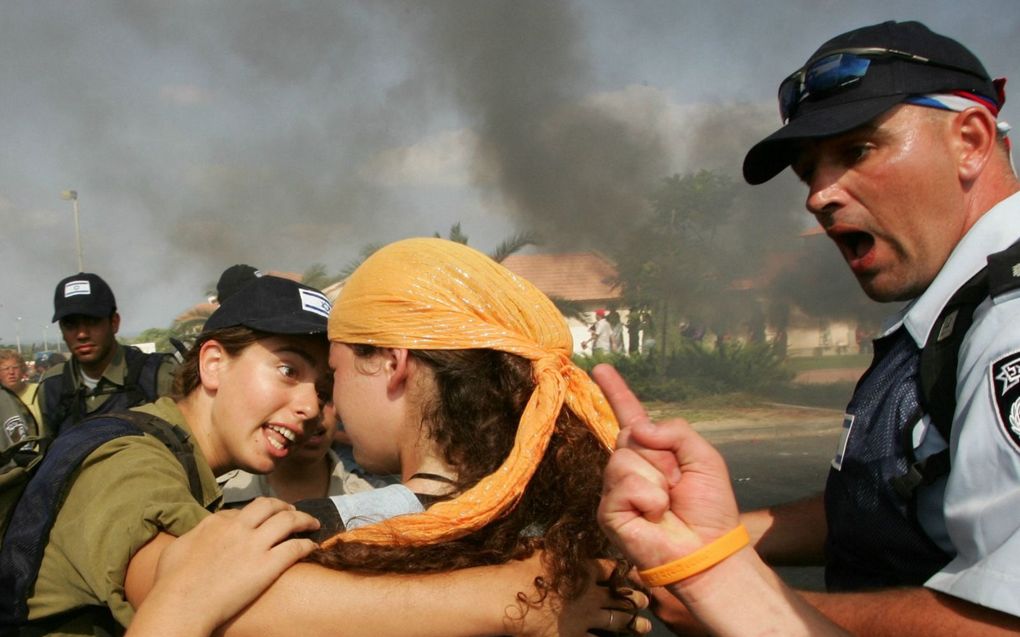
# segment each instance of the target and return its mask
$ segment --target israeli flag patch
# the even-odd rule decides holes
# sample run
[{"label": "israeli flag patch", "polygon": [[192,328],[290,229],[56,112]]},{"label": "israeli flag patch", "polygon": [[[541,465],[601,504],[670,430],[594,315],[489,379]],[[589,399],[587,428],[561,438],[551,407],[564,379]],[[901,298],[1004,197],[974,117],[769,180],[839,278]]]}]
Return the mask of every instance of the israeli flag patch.
[{"label": "israeli flag patch", "polygon": [[328,299],[321,293],[313,290],[301,289],[299,291],[302,304],[302,309],[322,316],[328,318],[331,309],[331,305]]},{"label": "israeli flag patch", "polygon": [[1020,449],[1020,353],[1013,353],[994,362],[990,368],[991,383],[996,415],[1001,429],[1008,439],[1016,449]]},{"label": "israeli flag patch", "polygon": [[77,280],[65,283],[64,290],[64,298],[81,295],[91,295],[91,285],[89,280]]}]

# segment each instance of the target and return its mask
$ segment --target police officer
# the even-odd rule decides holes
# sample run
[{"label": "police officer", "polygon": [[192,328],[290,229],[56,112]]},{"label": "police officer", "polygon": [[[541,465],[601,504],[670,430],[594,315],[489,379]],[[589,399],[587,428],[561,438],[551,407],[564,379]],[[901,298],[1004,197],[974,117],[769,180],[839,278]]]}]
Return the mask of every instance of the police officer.
[{"label": "police officer", "polygon": [[[751,185],[766,182],[789,165],[808,188],[806,206],[840,251],[864,291],[877,302],[905,301],[907,306],[890,317],[875,345],[875,361],[857,386],[844,418],[844,429],[823,496],[741,515],[759,554],[774,565],[825,563],[828,593],[804,593],[811,604],[854,634],[905,635],[1017,634],[1020,621],[1020,437],[1020,250],[1012,246],[1020,236],[1020,188],[1009,156],[1008,126],[997,118],[1005,99],[1003,81],[993,81],[979,60],[961,44],[916,22],[887,22],[850,31],[826,42],[779,86],[782,128],[752,147],[744,161],[744,177]],[[957,341],[954,360],[933,369],[939,384],[949,380],[947,397],[922,390],[922,352],[941,342]],[[958,313],[942,311],[961,288],[987,265],[988,278],[972,307],[973,324],[955,324]],[[691,618],[672,597],[660,596],[663,617],[679,631]],[[932,421],[944,399],[955,405],[944,436]]]},{"label": "police officer", "polygon": [[115,338],[120,324],[114,294],[106,282],[95,273],[79,273],[62,279],[55,289],[53,322],[59,322],[61,333],[71,355],[70,362],[50,368],[40,380],[40,402],[42,410],[42,430],[48,435],[56,435],[62,429],[78,422],[88,415],[123,409],[154,400],[171,392],[176,359],[162,354],[146,354],[134,347],[120,345]]}]

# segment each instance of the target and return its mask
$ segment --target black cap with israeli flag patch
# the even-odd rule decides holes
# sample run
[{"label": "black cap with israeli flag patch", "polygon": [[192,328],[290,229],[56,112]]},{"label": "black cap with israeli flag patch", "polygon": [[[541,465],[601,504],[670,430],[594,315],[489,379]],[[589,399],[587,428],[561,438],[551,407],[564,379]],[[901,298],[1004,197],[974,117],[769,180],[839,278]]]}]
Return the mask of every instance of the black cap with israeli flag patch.
[{"label": "black cap with israeli flag patch", "polygon": [[269,275],[256,278],[231,294],[209,318],[203,328],[203,332],[231,327],[240,326],[272,334],[290,335],[309,334],[326,334],[331,303],[320,291],[288,279]]},{"label": "black cap with israeli flag patch", "polygon": [[66,317],[74,315],[80,315],[98,318],[110,317],[116,310],[116,301],[110,286],[97,274],[81,272],[62,279],[58,284],[54,293],[54,312],[52,321],[56,322]]}]

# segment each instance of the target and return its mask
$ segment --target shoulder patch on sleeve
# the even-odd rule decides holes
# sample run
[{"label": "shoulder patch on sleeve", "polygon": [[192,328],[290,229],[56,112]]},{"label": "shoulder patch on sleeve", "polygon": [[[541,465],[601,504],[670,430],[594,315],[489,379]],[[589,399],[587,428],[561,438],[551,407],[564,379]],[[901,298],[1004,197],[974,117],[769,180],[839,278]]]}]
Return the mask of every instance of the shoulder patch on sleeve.
[{"label": "shoulder patch on sleeve", "polygon": [[996,414],[1004,433],[1015,449],[1020,450],[1020,351],[1001,358],[991,364],[990,371],[992,391]]},{"label": "shoulder patch on sleeve", "polygon": [[27,426],[23,418],[19,415],[15,415],[3,422],[3,429],[7,438],[12,445],[20,442],[26,438],[29,434]]}]

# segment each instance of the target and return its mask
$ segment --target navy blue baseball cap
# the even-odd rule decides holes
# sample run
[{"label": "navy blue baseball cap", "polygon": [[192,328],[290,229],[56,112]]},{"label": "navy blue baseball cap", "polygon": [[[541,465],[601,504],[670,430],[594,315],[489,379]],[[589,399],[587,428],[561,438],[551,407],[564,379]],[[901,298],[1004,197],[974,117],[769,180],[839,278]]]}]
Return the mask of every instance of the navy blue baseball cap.
[{"label": "navy blue baseball cap", "polygon": [[921,23],[888,21],[847,32],[826,42],[803,65],[780,84],[779,99],[783,127],[751,148],[744,159],[743,176],[749,184],[765,183],[795,161],[799,142],[842,134],[865,124],[914,95],[956,91],[964,91],[980,96],[997,108],[1004,99],[977,57],[957,41],[933,32]]},{"label": "navy blue baseball cap", "polygon": [[266,275],[254,278],[227,296],[204,324],[203,332],[238,326],[272,334],[289,335],[314,335],[326,333],[331,304],[319,290],[284,278]]},{"label": "navy blue baseball cap", "polygon": [[116,310],[116,303],[114,295],[108,284],[98,275],[91,273],[79,273],[63,279],[57,284],[54,295],[54,313],[52,321],[56,322],[68,316],[79,315],[100,318],[110,317]]}]

